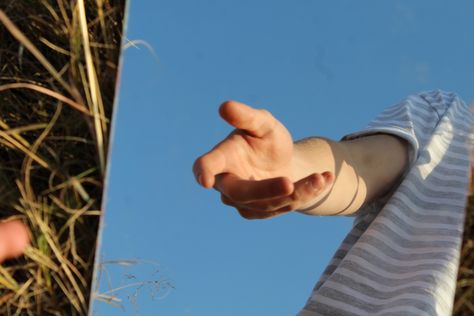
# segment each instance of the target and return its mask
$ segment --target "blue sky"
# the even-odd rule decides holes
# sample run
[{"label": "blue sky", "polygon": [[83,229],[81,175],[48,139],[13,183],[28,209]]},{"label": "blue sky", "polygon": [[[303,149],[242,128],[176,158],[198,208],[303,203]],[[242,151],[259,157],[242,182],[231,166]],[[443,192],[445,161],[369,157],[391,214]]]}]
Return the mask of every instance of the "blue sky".
[{"label": "blue sky", "polygon": [[[457,92],[467,102],[474,100],[474,30],[472,26],[473,1],[452,2],[427,0],[403,1],[227,0],[158,0],[160,1],[131,1],[127,39],[147,41],[154,53],[142,45],[125,50],[118,111],[116,115],[102,249],[102,260],[139,259],[141,263],[133,266],[107,265],[111,286],[115,288],[144,280],[169,281],[173,288],[159,290],[156,297],[144,286],[134,302],[129,291],[116,292],[123,301],[123,309],[100,303],[95,304],[94,315],[185,315],[228,316],[295,315],[304,304],[313,286],[350,226],[352,218],[311,217],[298,214],[290,214],[264,221],[246,221],[230,208],[220,204],[218,193],[200,188],[195,182],[191,170],[193,161],[232,131],[216,114],[221,102],[231,99],[269,110],[287,126],[295,139],[316,135],[337,139],[348,133],[360,130],[381,110],[408,95],[422,90],[439,89]],[[107,277],[103,274],[100,290],[107,291]]]}]

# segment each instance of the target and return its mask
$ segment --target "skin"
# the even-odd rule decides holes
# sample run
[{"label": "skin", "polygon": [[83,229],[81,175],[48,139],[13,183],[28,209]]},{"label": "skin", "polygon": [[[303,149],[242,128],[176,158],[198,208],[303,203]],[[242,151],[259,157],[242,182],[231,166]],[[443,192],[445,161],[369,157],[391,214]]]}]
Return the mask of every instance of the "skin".
[{"label": "skin", "polygon": [[405,141],[392,135],[378,134],[348,141],[336,141],[315,137],[302,140],[294,143],[287,128],[266,110],[256,109],[235,101],[226,101],[219,108],[220,116],[235,129],[222,141],[208,152],[197,159],[193,166],[193,173],[198,183],[206,188],[213,188],[221,193],[222,202],[237,209],[241,216],[248,219],[260,219],[272,217],[296,210],[311,215],[328,215],[351,214],[358,210],[362,205],[386,194],[399,180],[408,164],[408,146]]},{"label": "skin", "polygon": [[[213,188],[220,192],[222,202],[237,209],[241,216],[248,219],[260,219],[272,217],[296,210],[310,215],[329,215],[350,214],[356,211],[364,204],[387,193],[399,179],[408,164],[408,146],[406,142],[394,136],[382,134],[365,137],[349,141],[338,142],[316,137],[305,139],[294,143],[290,134],[286,127],[265,110],[256,109],[235,101],[229,101],[222,104],[219,110],[221,117],[235,128],[226,138],[207,153],[197,159],[194,164],[193,171],[197,181],[205,188]],[[20,256],[30,243],[28,228],[20,221],[16,220],[0,223],[0,262]]]},{"label": "skin", "polygon": [[29,244],[30,240],[27,227],[20,221],[16,220],[0,223],[0,263],[8,259],[12,259],[21,255]]}]

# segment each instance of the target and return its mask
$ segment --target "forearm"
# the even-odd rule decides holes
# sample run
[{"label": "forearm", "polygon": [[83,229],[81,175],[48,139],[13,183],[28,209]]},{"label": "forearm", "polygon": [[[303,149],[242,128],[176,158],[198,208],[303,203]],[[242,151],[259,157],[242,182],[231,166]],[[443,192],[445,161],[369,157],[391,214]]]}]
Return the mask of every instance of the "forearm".
[{"label": "forearm", "polygon": [[307,214],[316,215],[325,215],[348,214],[355,212],[365,202],[366,192],[366,187],[364,181],[357,173],[357,167],[352,160],[345,144],[341,142],[336,142],[328,139],[318,138],[315,137],[302,140],[295,143],[293,166],[293,176],[295,181],[312,173],[320,173],[328,171],[334,174],[335,178],[333,184],[327,188],[317,198],[303,206],[299,211]]},{"label": "forearm", "polygon": [[347,215],[355,212],[364,204],[384,194],[396,183],[407,164],[407,144],[398,138],[390,135],[379,134],[350,141],[337,142],[321,138],[311,138],[302,140],[295,143],[294,156],[292,164],[293,168],[293,180],[295,181],[315,172],[320,173],[327,171],[333,172],[335,178],[334,183],[315,199],[302,207],[299,211],[313,215]]}]

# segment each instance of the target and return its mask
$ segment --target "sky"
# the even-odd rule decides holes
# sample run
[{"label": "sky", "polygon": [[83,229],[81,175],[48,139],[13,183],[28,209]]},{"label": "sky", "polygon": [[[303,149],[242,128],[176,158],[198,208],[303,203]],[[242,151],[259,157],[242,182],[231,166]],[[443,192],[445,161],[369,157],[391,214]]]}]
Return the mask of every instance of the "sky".
[{"label": "sky", "polygon": [[106,197],[107,203],[102,234],[100,289],[101,294],[115,294],[122,300],[119,307],[101,302],[94,303],[93,315],[239,316],[294,315],[302,308],[319,276],[351,226],[352,218],[307,216],[293,213],[267,220],[249,221],[240,217],[236,211],[220,203],[219,193],[198,187],[191,170],[194,160],[224,138],[232,129],[218,117],[217,109],[224,100],[236,100],[258,108],[265,108],[286,125],[295,140],[310,136],[322,136],[337,140],[346,134],[360,130],[383,109],[414,93],[435,89],[457,92],[466,102],[474,101],[474,29],[472,25],[474,2],[468,0],[451,2],[434,0],[403,1],[229,0],[159,0],[155,1],[131,1],[126,38],[134,42],[124,52],[118,105],[116,109]]}]

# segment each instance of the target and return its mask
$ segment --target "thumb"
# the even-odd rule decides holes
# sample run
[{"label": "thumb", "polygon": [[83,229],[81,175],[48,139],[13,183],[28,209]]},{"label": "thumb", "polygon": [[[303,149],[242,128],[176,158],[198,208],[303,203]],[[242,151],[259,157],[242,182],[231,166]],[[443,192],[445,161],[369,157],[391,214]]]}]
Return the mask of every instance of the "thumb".
[{"label": "thumb", "polygon": [[253,108],[242,103],[234,101],[227,101],[222,104],[219,109],[219,112],[222,118],[235,128],[245,131],[251,135],[257,137],[262,137],[273,130],[278,121],[273,117],[271,113],[266,110]]},{"label": "thumb", "polygon": [[1,262],[7,259],[11,259],[21,255],[29,244],[30,240],[27,228],[20,220],[16,220],[14,221],[0,223],[0,262]]}]

